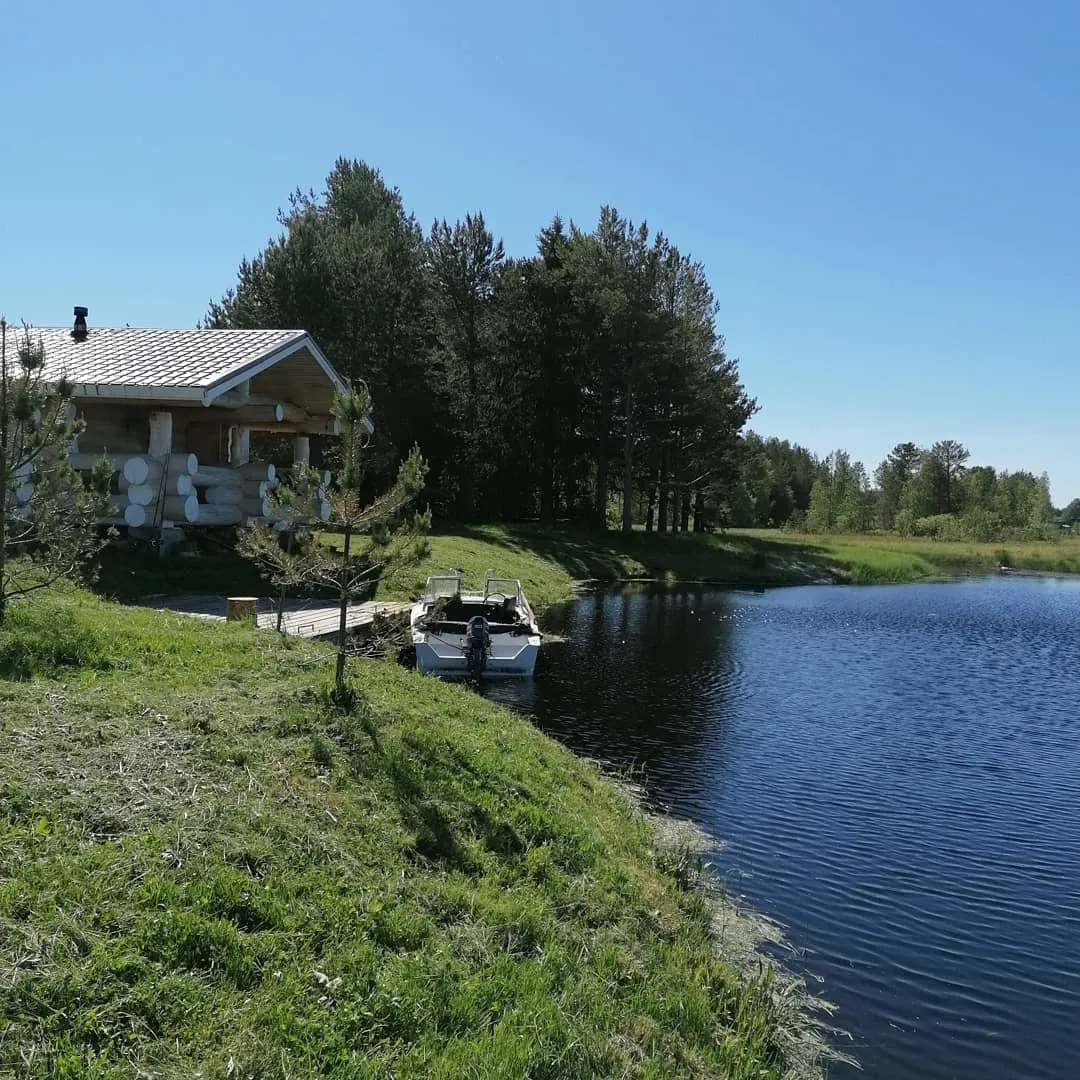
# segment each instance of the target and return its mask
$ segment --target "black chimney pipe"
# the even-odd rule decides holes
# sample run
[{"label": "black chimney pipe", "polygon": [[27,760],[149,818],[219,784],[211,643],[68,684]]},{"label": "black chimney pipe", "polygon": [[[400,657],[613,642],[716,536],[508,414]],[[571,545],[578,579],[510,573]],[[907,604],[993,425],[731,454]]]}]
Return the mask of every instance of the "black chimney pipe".
[{"label": "black chimney pipe", "polygon": [[85,341],[88,336],[88,328],[87,324],[88,308],[83,306],[74,306],[74,324],[71,334],[72,338],[77,341]]}]

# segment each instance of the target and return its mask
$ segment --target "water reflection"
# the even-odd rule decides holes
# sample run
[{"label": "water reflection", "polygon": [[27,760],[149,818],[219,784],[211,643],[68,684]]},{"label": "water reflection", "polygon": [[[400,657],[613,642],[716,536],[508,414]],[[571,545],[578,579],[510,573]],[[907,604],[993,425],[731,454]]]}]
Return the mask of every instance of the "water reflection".
[{"label": "water reflection", "polygon": [[959,584],[882,589],[802,588],[755,594],[652,586],[588,596],[564,608],[548,625],[566,641],[548,646],[535,683],[493,683],[489,691],[577,750],[620,765],[643,764],[651,794],[728,842],[718,861],[739,892],[784,922],[852,1034],[867,1076],[995,1078],[1080,1076],[1080,861],[1077,643],[1080,639],[1080,588],[1075,583],[992,580]]},{"label": "water reflection", "polygon": [[711,755],[721,752],[717,739],[724,725],[717,723],[730,709],[729,695],[739,677],[731,646],[732,598],[719,591],[675,592],[652,586],[588,595],[547,620],[547,628],[566,640],[544,647],[543,666],[537,680],[491,682],[488,695],[534,718],[550,733],[572,744],[580,752],[605,759],[618,767],[637,765],[662,774],[699,771],[705,746]]}]

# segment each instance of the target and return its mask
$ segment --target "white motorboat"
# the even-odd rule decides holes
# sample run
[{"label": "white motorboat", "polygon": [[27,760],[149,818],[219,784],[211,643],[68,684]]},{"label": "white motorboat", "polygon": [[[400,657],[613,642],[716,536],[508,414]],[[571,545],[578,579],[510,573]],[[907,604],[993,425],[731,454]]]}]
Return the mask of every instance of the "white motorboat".
[{"label": "white motorboat", "polygon": [[518,579],[496,577],[492,571],[486,572],[482,592],[462,592],[460,571],[428,577],[424,591],[411,610],[410,623],[418,670],[423,673],[476,678],[494,676],[532,677],[542,638],[536,619]]}]

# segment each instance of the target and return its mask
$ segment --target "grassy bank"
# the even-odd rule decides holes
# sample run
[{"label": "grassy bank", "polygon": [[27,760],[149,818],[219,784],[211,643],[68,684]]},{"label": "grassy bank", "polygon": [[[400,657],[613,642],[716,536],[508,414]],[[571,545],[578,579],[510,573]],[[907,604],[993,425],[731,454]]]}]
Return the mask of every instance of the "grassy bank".
[{"label": "grassy bank", "polygon": [[430,553],[424,564],[409,574],[380,584],[380,594],[389,598],[412,595],[422,584],[426,575],[455,567],[462,569],[467,582],[481,582],[486,569],[521,579],[529,597],[541,606],[572,594],[576,582],[647,578],[715,581],[733,585],[800,584],[828,577],[829,572],[819,560],[793,547],[779,546],[762,537],[741,536],[648,534],[640,530],[628,534],[559,527],[498,525],[469,527],[430,536]]},{"label": "grassy bank", "polygon": [[923,538],[906,538],[885,534],[862,534],[842,536],[817,536],[769,530],[745,530],[731,535],[751,543],[761,543],[780,553],[788,547],[801,557],[810,557],[841,579],[859,583],[882,583],[911,581],[969,574],[994,573],[1003,565],[1014,569],[1055,573],[1080,573],[1080,537],[1066,537],[1051,541],[1006,541],[990,543],[939,541]]},{"label": "grassy bank", "polygon": [[[1053,572],[1080,572],[1080,537],[1044,542],[986,544],[910,539],[887,535],[811,536],[773,530],[736,530],[723,535],[683,535],[586,531],[581,529],[502,525],[468,527],[432,533],[428,559],[413,571],[378,583],[378,596],[391,600],[413,597],[427,574],[462,568],[467,583],[480,584],[487,569],[521,579],[530,598],[540,607],[573,594],[576,581],[645,578],[708,582],[747,587],[836,581],[863,584],[912,582],[968,574],[993,573],[1003,564],[1019,569]],[[151,554],[117,550],[106,554],[98,591],[107,596],[127,601],[153,594],[196,592],[271,595],[274,591],[250,565],[225,549],[217,549],[194,559],[174,556],[162,560]]]},{"label": "grassy bank", "polygon": [[429,574],[460,566],[468,581],[479,582],[486,568],[521,578],[528,593],[541,605],[568,595],[577,579],[609,580],[646,577],[687,581],[707,581],[738,586],[798,584],[835,581],[862,584],[898,583],[995,572],[1003,564],[1022,569],[1080,573],[1080,538],[1049,542],[993,544],[941,542],[884,535],[816,536],[771,530],[733,531],[723,535],[683,535],[605,532],[523,526],[485,526],[430,537],[430,555],[422,567],[403,578],[381,584],[381,596],[410,596]]},{"label": "grassy bank", "polygon": [[518,718],[469,693],[382,663],[354,662],[359,704],[350,715],[333,710],[320,692],[327,650],[319,645],[158,612],[125,609],[71,592],[15,606],[0,636],[0,730],[6,751],[0,763],[0,1075],[58,1078],[202,1077],[779,1077],[804,1056],[797,1018],[775,986],[739,973],[716,935],[716,911],[678,851],[657,845],[650,824],[598,773]]}]

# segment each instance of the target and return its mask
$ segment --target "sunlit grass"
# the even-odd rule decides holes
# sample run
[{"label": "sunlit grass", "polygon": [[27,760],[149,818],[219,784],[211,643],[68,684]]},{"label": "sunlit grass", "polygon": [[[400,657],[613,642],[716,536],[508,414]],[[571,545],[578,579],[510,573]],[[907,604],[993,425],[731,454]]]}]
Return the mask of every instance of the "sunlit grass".
[{"label": "sunlit grass", "polygon": [[741,530],[731,534],[752,540],[790,546],[794,550],[816,548],[822,561],[840,568],[854,581],[905,581],[945,575],[995,572],[1002,566],[1018,569],[1068,573],[1080,573],[1080,537],[1065,536],[1051,541],[1013,541],[982,543],[971,541],[940,541],[924,538],[904,538],[890,534],[826,535],[799,534],[776,530]]}]

